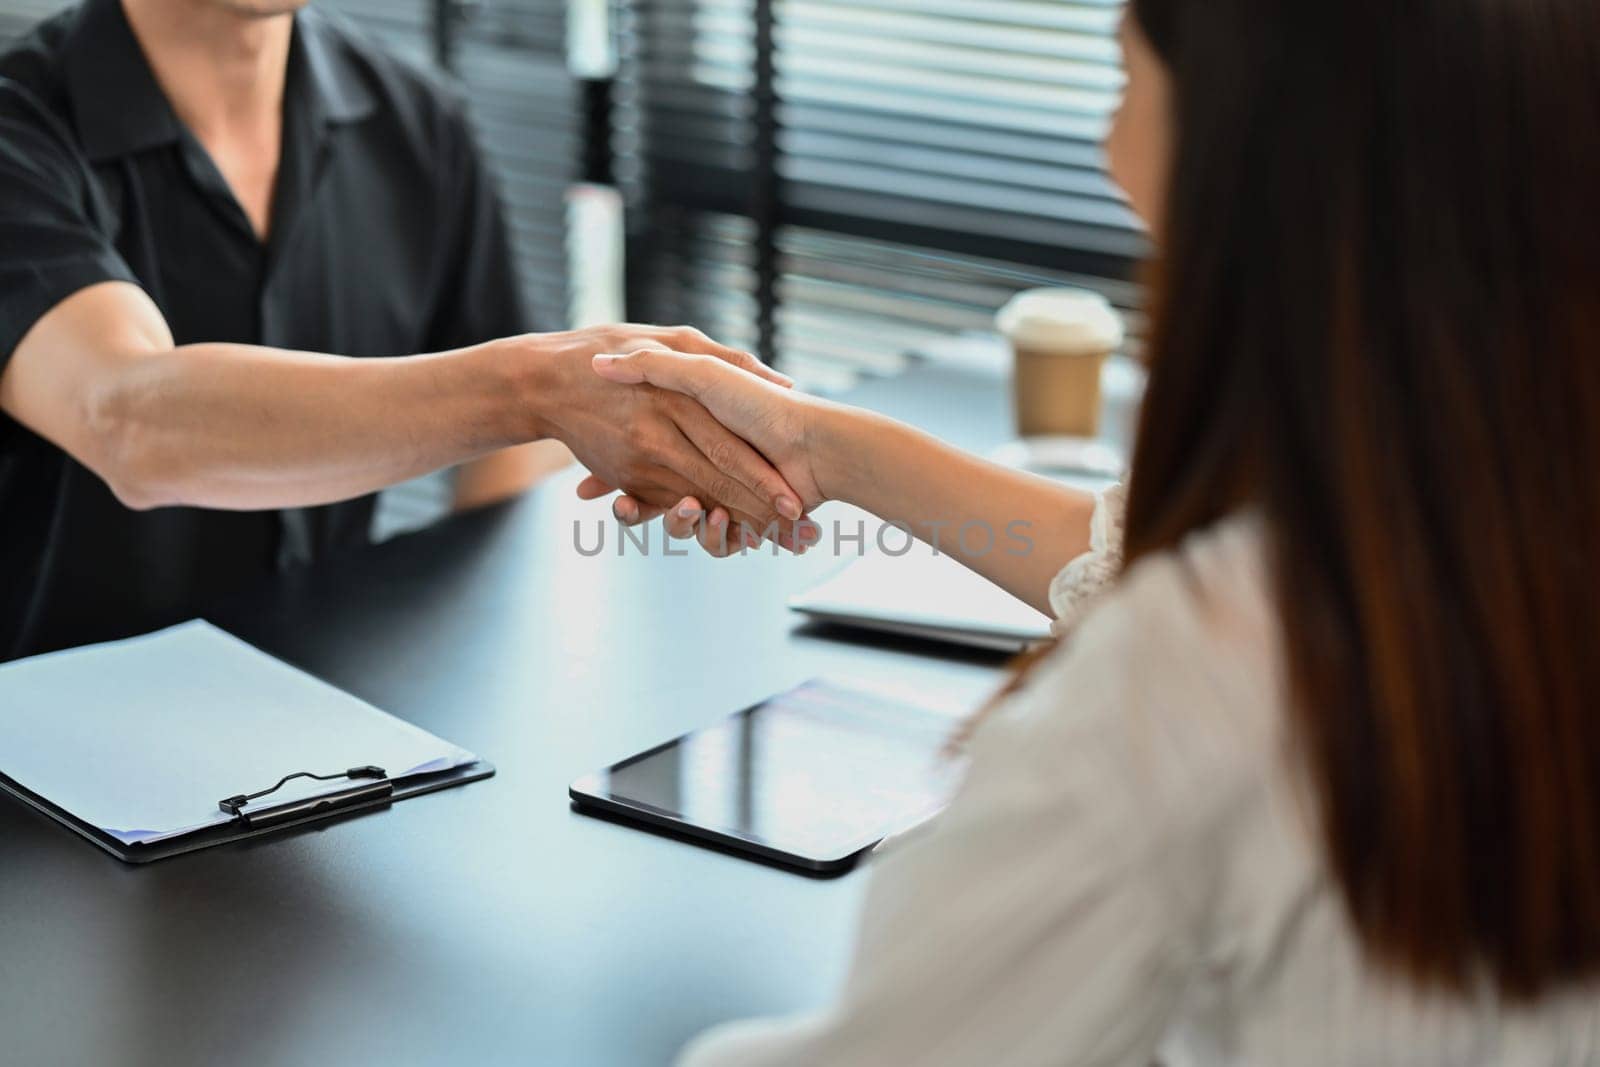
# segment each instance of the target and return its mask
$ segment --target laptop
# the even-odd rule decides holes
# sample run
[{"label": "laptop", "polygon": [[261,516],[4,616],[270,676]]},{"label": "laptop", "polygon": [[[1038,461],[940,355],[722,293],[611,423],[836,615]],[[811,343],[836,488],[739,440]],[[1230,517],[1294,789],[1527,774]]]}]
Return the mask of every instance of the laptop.
[{"label": "laptop", "polygon": [[789,607],[815,621],[990,650],[1019,652],[1050,635],[1050,618],[970,570],[945,553],[936,554],[931,547],[916,541],[902,555],[893,555],[903,542],[897,541],[884,550],[869,542],[866,552],[815,587],[789,600]]}]

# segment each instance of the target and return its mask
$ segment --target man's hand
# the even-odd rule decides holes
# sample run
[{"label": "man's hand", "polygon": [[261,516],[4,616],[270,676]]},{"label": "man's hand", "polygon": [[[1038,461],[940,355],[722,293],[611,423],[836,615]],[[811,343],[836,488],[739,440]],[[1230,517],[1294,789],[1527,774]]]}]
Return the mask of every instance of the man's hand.
[{"label": "man's hand", "polygon": [[780,516],[800,517],[800,498],[769,463],[686,396],[611,383],[596,375],[589,364],[596,353],[672,347],[712,357],[774,382],[786,381],[743,353],[714,344],[696,331],[623,326],[546,335],[524,335],[443,353],[359,359],[221,343],[176,345],[160,311],[144,291],[125,282],[107,282],[80,290],[37,320],[0,371],[0,410],[90,467],[129,508],[183,506],[243,510],[314,506],[352,498],[425,473],[540,438],[562,438],[594,472],[662,507],[694,494],[727,506],[761,530]]},{"label": "man's hand", "polygon": [[[600,354],[592,362],[597,376],[653,394],[666,390],[694,401],[778,467],[807,511],[829,497],[823,486],[822,460],[811,431],[824,402],[739,371],[709,357],[645,348],[630,353]],[[714,555],[728,555],[750,545],[736,526],[730,534],[728,518],[713,500],[692,496],[674,503],[665,520],[669,534],[679,538],[698,537],[702,547]],[[616,507],[620,519],[644,519],[652,510],[624,497]],[[579,496],[591,497],[611,491],[603,479],[592,477],[579,486]],[[803,527],[789,548],[802,549],[806,532]]]},{"label": "man's hand", "polygon": [[534,375],[529,401],[540,421],[539,435],[562,440],[592,473],[587,496],[605,495],[618,486],[627,494],[614,508],[619,520],[633,522],[689,499],[702,500],[733,522],[761,531],[777,523],[781,542],[796,548],[794,523],[803,516],[802,497],[765,458],[690,396],[667,390],[629,386],[608,381],[593,371],[591,361],[596,354],[641,352],[680,353],[716,360],[733,372],[774,389],[791,383],[747,353],[718,344],[694,329],[620,325],[516,339],[536,346],[541,365]]}]

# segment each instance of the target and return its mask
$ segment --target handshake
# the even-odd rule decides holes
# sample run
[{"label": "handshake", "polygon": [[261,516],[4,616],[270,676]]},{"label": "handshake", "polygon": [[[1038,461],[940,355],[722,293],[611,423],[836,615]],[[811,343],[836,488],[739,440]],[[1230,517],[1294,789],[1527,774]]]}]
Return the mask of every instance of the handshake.
[{"label": "handshake", "polygon": [[803,552],[817,534],[805,515],[827,498],[812,451],[815,421],[830,405],[792,389],[792,382],[748,353],[719,344],[693,328],[624,325],[515,339],[548,349],[540,391],[538,436],[561,439],[590,473],[577,489],[582,498],[595,499],[618,493],[612,513],[629,526],[664,516],[668,532],[676,538],[695,538],[709,552],[722,557],[772,540],[793,552]]}]

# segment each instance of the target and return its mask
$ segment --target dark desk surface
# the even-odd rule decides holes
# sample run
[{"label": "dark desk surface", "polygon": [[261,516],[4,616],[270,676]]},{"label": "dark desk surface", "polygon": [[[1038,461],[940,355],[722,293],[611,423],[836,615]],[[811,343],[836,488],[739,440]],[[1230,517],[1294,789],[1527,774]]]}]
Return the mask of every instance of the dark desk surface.
[{"label": "dark desk surface", "polygon": [[[128,868],[15,803],[0,797],[0,1063],[83,1065],[652,1064],[664,1062],[703,1026],[743,1015],[797,1010],[823,1002],[841,979],[864,877],[817,881],[573,813],[564,793],[571,778],[818,674],[899,680],[936,689],[991,684],[998,661],[910,643],[845,641],[801,626],[782,602],[839,563],[825,554],[726,561],[661,557],[658,529],[647,559],[632,548],[587,559],[573,548],[573,521],[583,521],[587,545],[606,508],[575,502],[565,476],[509,507],[465,517],[308,572],[212,618],[267,650],[496,762],[498,777],[317,830]],[[1010,420],[998,382],[924,370],[854,396],[971,446],[995,444]]]}]

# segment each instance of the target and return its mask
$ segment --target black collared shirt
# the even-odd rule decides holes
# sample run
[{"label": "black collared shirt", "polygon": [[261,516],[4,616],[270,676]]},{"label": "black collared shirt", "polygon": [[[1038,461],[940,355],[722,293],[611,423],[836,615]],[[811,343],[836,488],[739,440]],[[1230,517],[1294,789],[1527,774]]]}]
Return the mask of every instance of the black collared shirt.
[{"label": "black collared shirt", "polygon": [[[0,372],[37,318],[82,287],[113,279],[139,284],[163,311],[177,343],[236,342],[355,356],[399,355],[459,347],[528,329],[499,206],[456,96],[312,9],[296,14],[284,104],[283,144],[268,241],[259,241],[216,166],[174,112],[155,79],[117,0],[92,0],[49,20],[0,58]],[[321,508],[247,513],[184,508],[131,512],[92,473],[51,444],[0,413],[0,659],[145,631],[201,613],[207,602],[289,565],[367,541],[373,497]]]}]

